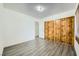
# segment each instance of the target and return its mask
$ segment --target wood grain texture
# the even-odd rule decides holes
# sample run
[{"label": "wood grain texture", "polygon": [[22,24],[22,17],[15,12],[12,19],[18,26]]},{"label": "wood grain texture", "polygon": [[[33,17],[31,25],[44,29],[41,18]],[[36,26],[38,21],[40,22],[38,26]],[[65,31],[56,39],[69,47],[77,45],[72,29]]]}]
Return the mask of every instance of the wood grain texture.
[{"label": "wood grain texture", "polygon": [[66,44],[59,42],[51,41],[45,40],[41,38],[37,38],[37,39],[26,42],[12,46],[4,48],[3,55],[4,56],[75,56],[76,55],[73,49],[73,47],[67,44]]},{"label": "wood grain texture", "polygon": [[48,21],[45,22],[44,27],[45,27],[44,29],[45,33],[44,31],[45,37],[45,39],[57,41],[63,42],[71,45],[74,46],[74,16],[70,17],[68,17],[56,20]]}]

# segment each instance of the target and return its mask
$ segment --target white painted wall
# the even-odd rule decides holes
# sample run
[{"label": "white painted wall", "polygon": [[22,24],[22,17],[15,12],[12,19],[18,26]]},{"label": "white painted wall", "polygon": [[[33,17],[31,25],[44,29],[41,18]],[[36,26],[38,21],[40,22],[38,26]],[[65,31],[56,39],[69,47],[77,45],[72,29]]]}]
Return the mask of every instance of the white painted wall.
[{"label": "white painted wall", "polygon": [[3,47],[4,43],[3,45],[4,41],[3,43],[4,40],[2,39],[4,39],[3,34],[2,30],[3,32],[3,7],[1,3],[0,5],[0,57],[2,55],[3,49],[4,45]]},{"label": "white painted wall", "polygon": [[40,38],[44,38],[44,21],[42,19],[39,23],[39,36]]},{"label": "white painted wall", "polygon": [[4,18],[5,20],[4,24],[5,22],[5,43],[7,44],[4,45],[5,47],[16,44],[20,43],[31,40],[35,39],[35,18],[22,14],[8,9],[5,9],[4,13],[5,12]]},{"label": "white painted wall", "polygon": [[44,38],[44,22],[46,21],[55,20],[66,17],[73,16],[75,15],[75,10],[76,9],[72,10],[58,14],[47,17],[46,17],[42,19],[41,20],[39,23],[39,37]]},{"label": "white painted wall", "polygon": [[[35,22],[37,19],[32,17],[18,12],[4,8],[3,8],[2,12],[0,8],[0,29],[1,27],[0,32],[0,46],[2,47],[2,43],[1,42],[4,41],[3,47],[11,46],[12,45],[24,42],[35,39]],[[3,48],[0,48],[0,50],[2,49]],[[1,8],[2,6],[3,5],[0,6]]]}]

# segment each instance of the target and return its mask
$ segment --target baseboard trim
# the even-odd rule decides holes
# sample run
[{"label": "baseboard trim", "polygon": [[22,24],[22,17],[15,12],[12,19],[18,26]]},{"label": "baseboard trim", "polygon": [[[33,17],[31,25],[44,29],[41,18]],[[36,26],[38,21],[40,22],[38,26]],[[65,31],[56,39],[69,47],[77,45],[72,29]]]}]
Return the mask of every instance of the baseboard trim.
[{"label": "baseboard trim", "polygon": [[[13,44],[6,46],[3,47],[5,48],[13,46],[26,42],[31,41],[29,40],[25,41],[23,41]],[[30,39],[33,40],[35,39]]]}]

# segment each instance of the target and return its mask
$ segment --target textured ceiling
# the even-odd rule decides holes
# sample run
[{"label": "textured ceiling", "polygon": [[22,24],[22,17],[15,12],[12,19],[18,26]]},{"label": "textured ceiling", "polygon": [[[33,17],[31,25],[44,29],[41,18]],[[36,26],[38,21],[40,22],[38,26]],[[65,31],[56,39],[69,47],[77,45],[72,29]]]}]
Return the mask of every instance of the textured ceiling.
[{"label": "textured ceiling", "polygon": [[[4,7],[10,9],[23,13],[34,17],[39,19],[49,16],[63,12],[74,9],[76,4],[74,3],[4,3]],[[42,12],[38,12],[37,10],[35,10],[36,5],[37,6],[40,5],[44,7],[45,9],[46,10]]]}]

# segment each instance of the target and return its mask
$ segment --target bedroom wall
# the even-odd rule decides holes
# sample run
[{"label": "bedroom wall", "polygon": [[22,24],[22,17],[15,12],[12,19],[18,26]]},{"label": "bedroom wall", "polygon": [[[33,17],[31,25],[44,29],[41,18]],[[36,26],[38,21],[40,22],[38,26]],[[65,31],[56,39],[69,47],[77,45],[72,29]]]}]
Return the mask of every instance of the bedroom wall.
[{"label": "bedroom wall", "polygon": [[[24,42],[35,39],[35,21],[37,21],[37,19],[32,17],[18,12],[4,8],[3,9],[3,13],[0,8],[0,22],[1,26],[0,24],[1,28],[1,30],[0,28],[1,31],[0,35],[1,35],[0,38],[2,37],[3,37],[4,45],[3,43],[3,47],[7,47],[13,45]],[[1,38],[0,41],[1,39],[0,43],[2,41]]]},{"label": "bedroom wall", "polygon": [[24,42],[35,39],[35,18],[31,17],[27,15],[25,15],[21,13],[16,12],[8,9],[5,9],[4,13],[5,12],[4,18],[5,16],[4,20],[5,18],[5,23],[4,21],[5,25],[5,43],[7,44],[4,45],[5,47],[16,44]]},{"label": "bedroom wall", "polygon": [[4,42],[3,38],[4,40],[3,34],[4,36],[3,31],[4,29],[3,28],[4,24],[3,23],[4,19],[3,21],[3,7],[1,3],[0,5],[0,57],[2,55],[4,46],[4,43],[3,40]]}]

